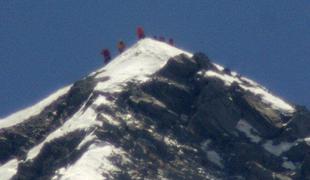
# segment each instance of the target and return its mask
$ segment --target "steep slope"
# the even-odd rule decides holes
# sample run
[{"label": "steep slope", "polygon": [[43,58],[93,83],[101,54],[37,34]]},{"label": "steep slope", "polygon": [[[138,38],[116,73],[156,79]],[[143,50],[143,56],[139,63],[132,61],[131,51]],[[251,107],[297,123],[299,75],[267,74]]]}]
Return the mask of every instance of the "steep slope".
[{"label": "steep slope", "polygon": [[250,80],[213,63],[204,55],[200,53],[193,55],[164,43],[149,39],[143,39],[115,59],[111,63],[70,86],[62,89],[36,105],[0,121],[0,169],[1,179],[142,179],[305,179],[309,177],[310,157],[310,124],[310,112],[303,107],[290,105],[272,94],[265,88]]}]

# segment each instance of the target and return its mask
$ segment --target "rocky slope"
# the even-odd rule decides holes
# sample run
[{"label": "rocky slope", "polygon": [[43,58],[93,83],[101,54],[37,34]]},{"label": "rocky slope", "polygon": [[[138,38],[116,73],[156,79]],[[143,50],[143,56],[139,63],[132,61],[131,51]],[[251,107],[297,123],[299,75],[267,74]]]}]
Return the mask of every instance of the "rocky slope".
[{"label": "rocky slope", "polygon": [[200,53],[192,54],[151,39],[144,39],[115,59],[108,65],[85,78],[57,92],[36,105],[0,121],[0,171],[1,179],[31,180],[36,179],[147,179],[301,179],[310,179],[310,112],[304,107],[291,105],[273,95],[260,85],[238,74],[211,62],[206,55]]}]

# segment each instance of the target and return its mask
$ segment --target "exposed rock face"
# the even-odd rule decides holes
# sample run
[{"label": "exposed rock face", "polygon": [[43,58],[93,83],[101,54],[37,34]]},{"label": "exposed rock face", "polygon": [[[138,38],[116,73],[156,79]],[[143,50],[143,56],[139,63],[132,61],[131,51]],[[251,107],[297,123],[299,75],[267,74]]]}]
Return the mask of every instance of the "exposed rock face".
[{"label": "exposed rock face", "polygon": [[[199,53],[190,58],[185,55],[180,55],[169,60],[167,64],[153,75],[150,80],[144,83],[130,82],[121,93],[104,93],[94,91],[94,87],[97,82],[94,78],[90,77],[76,83],[66,95],[61,97],[38,115],[18,125],[0,130],[0,163],[7,163],[9,159],[16,158],[20,161],[17,172],[13,178],[17,180],[48,179],[65,179],[65,172],[75,172],[69,167],[82,161],[84,157],[97,147],[106,149],[102,152],[110,155],[102,158],[102,153],[98,155],[98,162],[105,161],[102,166],[102,176],[108,179],[245,179],[310,179],[310,149],[309,145],[310,129],[310,112],[304,108],[297,107],[295,112],[288,113],[272,108],[270,104],[264,102],[260,96],[246,90],[237,83],[227,84],[217,77],[205,76],[205,72],[212,71],[223,75],[232,76],[230,70],[223,71],[210,62],[207,56]],[[77,130],[47,142],[33,159],[29,159],[27,153],[41,142],[53,131],[59,128],[81,108],[86,112],[91,107],[96,114],[95,120],[103,124],[89,128]],[[93,103],[99,96],[104,97],[108,103],[98,104]],[[250,87],[255,86],[247,81],[236,75],[234,77]],[[113,151],[108,151],[107,147],[114,147]]]},{"label": "exposed rock face", "polygon": [[78,81],[74,84],[69,93],[59,98],[38,115],[30,118],[22,123],[15,126],[11,128],[4,129],[0,129],[0,145],[1,149],[0,154],[0,163],[3,163],[14,156],[23,157],[31,147],[43,140],[48,134],[60,126],[80,108],[82,104],[86,101],[93,89],[95,84],[92,78],[89,77],[83,80]]}]

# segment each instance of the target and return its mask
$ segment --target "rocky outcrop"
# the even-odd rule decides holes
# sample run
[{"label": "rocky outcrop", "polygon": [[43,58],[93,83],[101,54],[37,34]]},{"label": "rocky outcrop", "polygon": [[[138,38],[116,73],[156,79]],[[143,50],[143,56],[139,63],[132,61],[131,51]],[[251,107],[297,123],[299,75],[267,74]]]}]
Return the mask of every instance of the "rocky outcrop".
[{"label": "rocky outcrop", "polygon": [[4,163],[11,158],[17,157],[20,158],[24,157],[29,149],[44,139],[48,134],[52,132],[59,127],[79,109],[83,104],[89,96],[93,90],[95,83],[92,77],[88,77],[88,78],[78,81],[75,83],[67,94],[61,97],[60,97],[47,107],[39,114],[30,118],[19,124],[10,128],[0,129],[0,163]]},{"label": "rocky outcrop", "polygon": [[[300,127],[295,123],[308,122],[304,115],[307,110],[302,113],[298,111],[293,114],[284,114],[263,103],[258,95],[245,91],[236,84],[227,87],[221,79],[202,77],[200,71],[209,70],[219,71],[203,54],[197,54],[191,59],[183,55],[171,59],[164,68],[154,75],[152,80],[139,86],[132,86],[118,99],[120,107],[131,110],[138,118],[149,122],[146,126],[154,126],[157,131],[162,133],[162,138],[170,136],[196,150],[200,157],[196,164],[208,168],[212,162],[212,158],[208,157],[208,153],[215,152],[221,157],[220,163],[215,163],[215,167],[227,177],[238,177],[264,179],[296,179],[304,176],[300,167],[306,157],[305,155],[309,148],[300,138],[309,135],[309,130]],[[212,150],[206,150],[202,147],[206,140],[210,142],[208,146],[212,146]],[[249,128],[247,132],[238,129],[240,123]],[[298,148],[303,149],[304,153],[298,153]],[[183,159],[175,153],[174,158]]]}]

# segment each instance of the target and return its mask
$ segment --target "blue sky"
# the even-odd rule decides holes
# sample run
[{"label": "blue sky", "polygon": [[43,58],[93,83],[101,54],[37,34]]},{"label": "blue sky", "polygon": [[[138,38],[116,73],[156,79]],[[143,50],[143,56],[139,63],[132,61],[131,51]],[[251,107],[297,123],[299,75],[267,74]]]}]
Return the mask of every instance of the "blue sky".
[{"label": "blue sky", "polygon": [[36,102],[54,91],[83,77],[102,65],[100,50],[105,47],[115,50],[116,43],[120,38],[131,44],[135,42],[135,28],[139,25],[144,27],[148,35],[161,35],[174,38],[177,46],[193,52],[200,51],[204,52],[216,62],[224,65],[259,82],[276,94],[291,102],[304,105],[310,106],[310,49],[310,0],[304,0],[258,0],[254,1],[244,0],[235,1],[221,0],[193,0],[189,1],[171,0],[149,0],[115,0],[111,1],[93,0],[86,1],[82,0],[34,0],[30,1],[22,0],[0,0],[0,80],[1,84],[0,93],[0,118]]}]

